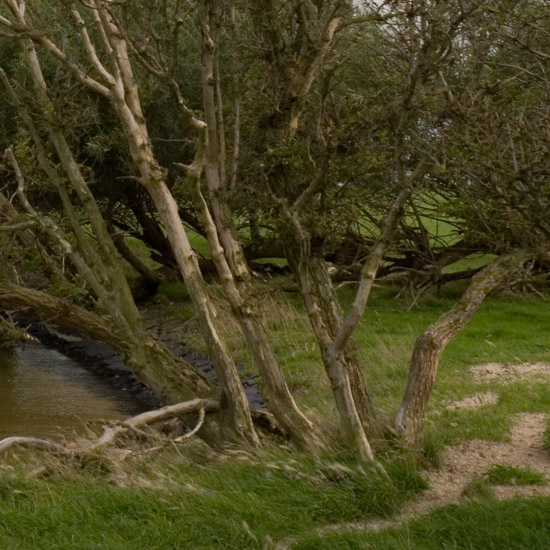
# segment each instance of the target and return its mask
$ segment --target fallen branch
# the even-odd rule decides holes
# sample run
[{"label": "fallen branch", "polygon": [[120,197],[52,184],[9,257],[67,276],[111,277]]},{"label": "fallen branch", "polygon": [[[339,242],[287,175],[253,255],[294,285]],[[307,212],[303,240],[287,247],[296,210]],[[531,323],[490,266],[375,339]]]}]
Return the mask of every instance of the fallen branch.
[{"label": "fallen branch", "polygon": [[180,443],[190,438],[198,432],[202,426],[204,422],[205,416],[205,408],[201,406],[199,413],[199,418],[197,423],[195,427],[189,432],[179,437],[174,440],[175,443]]},{"label": "fallen branch", "polygon": [[10,449],[16,446],[33,448],[61,454],[72,454],[71,450],[59,444],[46,440],[30,437],[17,437],[13,436],[4,439],[0,441],[0,455],[6,452]]},{"label": "fallen branch", "polygon": [[[196,434],[203,425],[206,413],[219,411],[221,407],[220,400],[197,398],[188,401],[146,412],[128,419],[114,426],[106,427],[102,435],[98,438],[79,448],[71,449],[51,441],[30,437],[9,437],[0,441],[0,455],[16,446],[27,447],[63,455],[70,455],[74,457],[84,457],[104,446],[114,443],[118,437],[128,432],[132,432],[145,435],[141,428],[162,421],[195,412],[199,412],[199,417],[196,426],[189,432],[173,440],[175,444],[180,443]],[[260,409],[253,409],[252,413],[255,421],[275,433],[283,433],[272,415],[267,411]]]},{"label": "fallen branch", "polygon": [[116,426],[107,428],[99,439],[86,448],[87,451],[95,450],[100,447],[115,441],[117,437],[130,430],[134,430],[144,426],[171,418],[198,411],[211,412],[216,412],[220,410],[220,401],[213,399],[201,399],[197,398],[192,400],[177,404],[168,406],[155,410],[146,412],[131,418]]}]

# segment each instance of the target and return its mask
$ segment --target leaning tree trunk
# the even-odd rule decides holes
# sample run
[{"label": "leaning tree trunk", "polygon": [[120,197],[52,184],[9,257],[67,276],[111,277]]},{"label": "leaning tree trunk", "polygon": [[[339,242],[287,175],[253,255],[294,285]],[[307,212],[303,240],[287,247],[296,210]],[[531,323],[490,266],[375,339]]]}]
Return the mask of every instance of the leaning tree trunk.
[{"label": "leaning tree trunk", "polygon": [[528,254],[522,251],[515,251],[498,258],[472,278],[470,285],[458,303],[449,311],[443,315],[417,338],[413,349],[407,386],[401,406],[395,420],[395,428],[402,438],[405,445],[410,448],[418,448],[422,441],[425,415],[429,398],[433,388],[437,371],[439,358],[447,345],[469,322],[488,294],[514,275],[528,260]]},{"label": "leaning tree trunk", "polygon": [[212,396],[213,389],[208,380],[189,364],[173,355],[163,344],[144,331],[130,335],[126,331],[122,334],[102,317],[70,303],[65,300],[51,296],[45,293],[10,283],[0,282],[0,308],[7,310],[22,310],[32,317],[43,321],[47,324],[77,332],[79,334],[111,345],[119,352],[134,374],[165,403],[169,404],[184,401],[198,396],[203,397]]},{"label": "leaning tree trunk", "polygon": [[[216,46],[213,39],[216,35],[216,18],[219,11],[217,2],[206,0],[201,11],[202,41],[203,95],[206,127],[195,120],[194,126],[200,136],[195,161],[187,169],[195,203],[210,246],[211,254],[232,312],[239,323],[244,337],[262,380],[261,391],[269,409],[277,419],[286,433],[302,447],[314,452],[319,452],[325,448],[318,427],[300,411],[287,385],[283,371],[271,343],[262,318],[257,309],[258,296],[253,286],[241,246],[234,234],[231,211],[220,195],[225,184],[224,178],[225,168],[223,127],[221,114],[217,108],[221,103],[219,76],[215,70],[216,58]],[[208,205],[201,191],[201,174],[205,171],[209,201]]]}]

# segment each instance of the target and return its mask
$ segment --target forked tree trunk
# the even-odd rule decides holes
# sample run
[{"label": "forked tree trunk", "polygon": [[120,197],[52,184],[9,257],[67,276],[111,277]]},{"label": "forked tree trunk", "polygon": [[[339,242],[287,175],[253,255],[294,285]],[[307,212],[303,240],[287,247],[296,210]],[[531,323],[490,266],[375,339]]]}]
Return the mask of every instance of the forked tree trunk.
[{"label": "forked tree trunk", "polygon": [[[324,317],[326,313],[320,297],[319,287],[309,268],[310,255],[290,249],[287,254],[297,280],[313,328],[318,341],[323,361],[329,380],[339,415],[343,438],[359,457],[365,460],[374,460],[374,455],[367,437],[360,411],[358,410],[353,394],[348,366],[343,359],[342,355],[328,362],[328,351],[333,339],[329,325]],[[328,306],[333,307],[329,302]]]},{"label": "forked tree trunk", "polygon": [[[333,341],[344,320],[344,314],[332,284],[325,260],[321,257],[311,256],[309,263],[309,274],[310,278],[309,289],[311,296],[310,300],[314,299],[326,330]],[[350,338],[347,342],[343,351],[336,359],[344,365],[350,380],[351,389],[356,407],[366,434],[371,435],[375,420],[375,412],[365,381],[363,371],[364,365],[360,355],[359,347],[355,338]],[[327,349],[323,346],[322,358],[326,368],[329,369],[332,360]]]},{"label": "forked tree trunk", "polygon": [[529,255],[522,251],[515,251],[498,258],[472,278],[470,285],[458,303],[429,327],[416,341],[413,349],[407,386],[401,406],[395,420],[395,428],[402,438],[405,445],[410,448],[417,448],[422,444],[425,414],[436,376],[439,358],[447,345],[469,322],[489,293],[513,276],[528,261]]},{"label": "forked tree trunk", "polygon": [[199,321],[200,327],[222,388],[226,397],[226,401],[228,426],[234,433],[254,446],[258,446],[259,442],[254,429],[247,399],[241,384],[239,376],[234,363],[224,342],[220,337],[215,324],[215,313],[203,281],[196,258],[179,217],[177,205],[166,185],[162,179],[150,177],[141,181],[150,193],[165,228],[180,269],[194,306],[195,312]]}]

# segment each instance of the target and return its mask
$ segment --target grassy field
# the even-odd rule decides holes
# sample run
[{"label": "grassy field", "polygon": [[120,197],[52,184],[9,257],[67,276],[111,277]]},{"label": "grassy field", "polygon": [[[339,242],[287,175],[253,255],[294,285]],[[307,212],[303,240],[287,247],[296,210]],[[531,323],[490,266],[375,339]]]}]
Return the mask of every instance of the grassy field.
[{"label": "grassy field", "polygon": [[97,467],[84,470],[52,462],[52,474],[42,479],[28,480],[25,476],[34,463],[27,457],[26,464],[3,469],[0,479],[0,548],[8,550],[49,549],[77,550],[84,549],[256,549],[287,536],[305,536],[320,525],[374,516],[389,517],[402,503],[425,487],[425,482],[408,464],[386,463],[390,479],[386,479],[366,465],[341,457],[311,460],[284,450],[257,459],[241,456],[220,459],[196,441],[177,453],[169,449],[155,455],[152,461],[142,460],[138,453],[113,471],[107,460],[97,462]]},{"label": "grassy field", "polygon": [[535,498],[500,502],[490,499],[459,506],[449,506],[431,513],[426,516],[403,527],[389,529],[378,533],[359,532],[355,530],[320,536],[305,537],[292,545],[293,550],[449,550],[545,550],[550,547],[550,498]]},{"label": "grassy field", "polygon": [[[526,549],[550,547],[550,500],[541,498],[521,501],[499,502],[482,492],[478,502],[443,508],[409,524],[378,533],[346,530],[319,535],[321,526],[378,517],[391,517],[406,500],[413,498],[426,486],[414,465],[381,440],[374,443],[390,475],[389,481],[366,466],[348,458],[343,451],[314,461],[274,441],[266,441],[268,452],[260,457],[247,457],[238,453],[217,455],[197,441],[181,449],[164,448],[148,454],[137,446],[121,466],[114,467],[108,457],[84,469],[53,460],[45,474],[29,480],[26,475],[41,463],[42,458],[32,454],[12,455],[0,468],[0,548],[8,550],[29,549],[267,549],[284,539],[295,549],[418,549],[453,548]],[[550,360],[550,307],[540,296],[509,295],[489,298],[469,326],[445,350],[427,420],[427,457],[435,463],[443,446],[468,438],[507,439],[512,415],[520,411],[547,412],[550,406],[550,387],[542,380],[523,379],[506,385],[475,381],[469,372],[470,365],[489,362],[515,363]],[[455,302],[461,287],[450,287],[427,296],[419,307],[408,312],[408,304],[395,298],[395,289],[376,289],[365,317],[357,333],[366,366],[366,375],[382,425],[394,414],[404,390],[411,347],[416,337]],[[268,324],[293,391],[301,405],[325,421],[327,429],[337,430],[333,404],[312,334],[297,295],[286,295],[283,302],[273,289],[267,289],[264,302]],[[159,298],[165,302],[167,311],[187,321],[192,331],[194,321],[181,287],[162,288]],[[445,404],[489,389],[499,395],[499,404],[477,410],[446,410]],[[235,356],[252,373],[253,368],[233,323],[224,323]],[[540,481],[526,473],[497,468],[488,473],[484,483],[513,478],[534,484]],[[351,292],[342,293],[344,303],[351,301]],[[200,339],[195,335],[191,341],[200,349]]]}]

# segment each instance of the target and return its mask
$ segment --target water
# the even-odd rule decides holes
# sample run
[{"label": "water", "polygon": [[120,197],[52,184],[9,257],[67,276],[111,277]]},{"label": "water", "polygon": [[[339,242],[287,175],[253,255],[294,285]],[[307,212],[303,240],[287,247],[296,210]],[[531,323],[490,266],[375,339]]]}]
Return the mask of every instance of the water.
[{"label": "water", "polygon": [[84,432],[84,421],[122,419],[143,412],[143,407],[124,391],[110,386],[109,382],[86,370],[76,363],[58,352],[38,344],[26,344],[25,346],[8,349],[0,349],[0,438],[15,435],[23,435],[39,437],[52,437],[63,433]]}]

